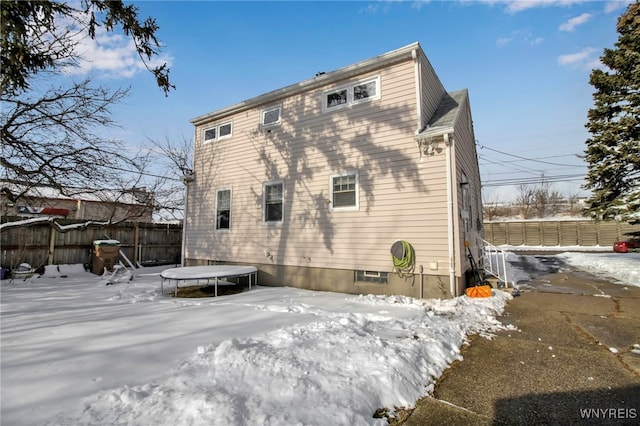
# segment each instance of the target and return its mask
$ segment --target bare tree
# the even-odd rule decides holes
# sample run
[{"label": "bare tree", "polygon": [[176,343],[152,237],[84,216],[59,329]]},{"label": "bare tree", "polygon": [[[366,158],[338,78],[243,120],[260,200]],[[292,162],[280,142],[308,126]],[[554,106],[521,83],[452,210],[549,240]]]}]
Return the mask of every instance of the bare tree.
[{"label": "bare tree", "polygon": [[162,219],[178,219],[183,218],[185,189],[184,180],[193,174],[192,166],[193,162],[193,141],[183,137],[177,140],[173,140],[167,137],[162,141],[150,139],[151,146],[149,152],[159,173],[153,185],[156,211]]},{"label": "bare tree", "polygon": [[578,194],[571,194],[567,197],[567,201],[569,208],[569,213],[573,215],[580,213],[581,209],[578,204],[580,198]]},{"label": "bare tree", "polygon": [[499,217],[509,216],[511,212],[511,208],[501,203],[493,196],[490,200],[483,201],[483,219],[486,220],[491,221]]},{"label": "bare tree", "polygon": [[542,218],[548,215],[554,215],[559,212],[562,203],[564,199],[560,192],[556,190],[552,190],[548,182],[543,178],[539,185],[533,190],[533,206],[538,218]]},{"label": "bare tree", "polygon": [[[3,1],[0,46],[2,71],[0,102],[0,135],[2,142],[0,189],[7,197],[14,200],[32,193],[35,188],[51,188],[61,194],[69,196],[92,193],[115,205],[144,186],[153,163],[146,154],[130,151],[119,141],[104,137],[109,129],[116,125],[111,116],[111,108],[128,95],[128,89],[110,89],[93,85],[89,79],[80,82],[58,78],[63,71],[80,65],[80,55],[77,48],[82,36],[96,38],[96,30],[101,26],[107,33],[120,29],[132,42],[143,64],[154,76],[159,87],[167,94],[174,86],[170,83],[168,65],[153,66],[160,53],[160,44],[156,37],[158,27],[153,18],[140,20],[137,6],[125,4],[121,1],[84,0],[76,3],[48,1]],[[153,194],[147,190],[151,195],[141,205],[152,203]],[[131,215],[137,215],[139,209],[133,208]]]},{"label": "bare tree", "polygon": [[43,186],[52,187],[66,195],[73,195],[77,188],[87,188],[87,182],[95,182],[94,186],[99,187],[101,182],[110,182],[121,173],[114,168],[135,170],[134,162],[118,141],[105,139],[100,136],[100,131],[115,125],[109,113],[109,107],[118,102],[128,93],[125,89],[111,92],[101,88],[92,88],[88,79],[68,87],[53,87],[40,96],[1,97],[0,134],[3,142],[0,163],[4,169],[4,180],[15,184],[21,189],[14,196],[22,196],[32,188]]},{"label": "bare tree", "polygon": [[528,219],[533,209],[534,204],[535,190],[528,186],[523,184],[518,187],[518,193],[515,201],[515,205],[523,219]]}]

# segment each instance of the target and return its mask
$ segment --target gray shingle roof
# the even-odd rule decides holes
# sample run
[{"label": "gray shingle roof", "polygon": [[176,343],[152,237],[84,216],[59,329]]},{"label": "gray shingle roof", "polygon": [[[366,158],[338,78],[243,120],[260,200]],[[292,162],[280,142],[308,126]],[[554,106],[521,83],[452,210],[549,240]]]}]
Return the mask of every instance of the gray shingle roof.
[{"label": "gray shingle roof", "polygon": [[426,127],[418,136],[428,136],[438,134],[453,128],[457,119],[461,106],[468,100],[468,90],[465,89],[446,93],[442,98],[438,107],[430,119]]}]

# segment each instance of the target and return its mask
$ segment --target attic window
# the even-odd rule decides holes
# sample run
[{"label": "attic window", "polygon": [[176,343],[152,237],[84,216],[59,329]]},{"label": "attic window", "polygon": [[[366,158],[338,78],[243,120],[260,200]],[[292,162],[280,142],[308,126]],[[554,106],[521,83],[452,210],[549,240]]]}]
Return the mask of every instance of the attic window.
[{"label": "attic window", "polygon": [[209,143],[213,141],[232,136],[232,122],[228,122],[222,123],[212,127],[203,130],[203,143]]},{"label": "attic window", "polygon": [[265,127],[280,124],[281,120],[281,105],[276,107],[269,108],[262,111],[262,115],[261,124]]},{"label": "attic window", "polygon": [[346,86],[323,92],[322,106],[323,112],[348,106],[362,103],[380,98],[380,81],[379,76],[358,81]]},{"label": "attic window", "polygon": [[231,122],[227,123],[226,123],[219,126],[219,139],[223,138],[227,136],[231,136],[232,132],[232,126]]},{"label": "attic window", "polygon": [[377,91],[377,80],[374,80],[366,82],[356,85],[353,88],[353,102],[356,103],[376,97]]},{"label": "attic window", "polygon": [[341,89],[336,91],[327,93],[326,96],[326,105],[325,103],[327,109],[337,107],[341,105],[345,105],[348,103],[347,96],[348,92],[347,89]]},{"label": "attic window", "polygon": [[204,131],[204,143],[207,143],[212,141],[216,139],[217,129],[217,127],[212,127],[214,128],[206,129]]}]

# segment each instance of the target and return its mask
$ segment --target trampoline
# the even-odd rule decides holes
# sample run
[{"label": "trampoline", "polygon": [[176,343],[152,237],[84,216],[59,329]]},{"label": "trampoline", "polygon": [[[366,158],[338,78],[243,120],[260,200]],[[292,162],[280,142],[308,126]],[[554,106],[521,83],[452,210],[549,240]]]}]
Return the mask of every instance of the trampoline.
[{"label": "trampoline", "polygon": [[161,293],[164,294],[164,289],[165,281],[170,282],[175,282],[175,296],[176,298],[180,284],[192,286],[199,285],[201,281],[211,282],[211,280],[215,280],[215,295],[217,298],[218,292],[218,284],[220,279],[231,278],[248,277],[249,285],[250,290],[252,284],[257,286],[257,268],[251,266],[229,265],[210,265],[208,266],[196,266],[172,268],[164,270],[160,273],[161,279]]}]

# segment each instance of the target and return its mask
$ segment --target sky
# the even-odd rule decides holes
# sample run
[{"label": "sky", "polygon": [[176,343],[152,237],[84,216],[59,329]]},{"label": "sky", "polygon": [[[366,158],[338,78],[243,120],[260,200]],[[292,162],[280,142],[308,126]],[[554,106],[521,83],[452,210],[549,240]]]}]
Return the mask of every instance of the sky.
[{"label": "sky", "polygon": [[[159,272],[168,266],[134,269],[133,279],[107,286],[103,278],[83,270],[82,265],[47,265],[43,275],[15,281],[1,280],[0,319],[1,377],[0,422],[13,425],[82,425],[139,424],[206,425],[288,424],[387,425],[385,420],[372,418],[377,408],[412,407],[418,399],[432,390],[435,382],[452,362],[465,359],[461,349],[473,334],[490,339],[500,330],[517,330],[499,319],[512,293],[494,289],[491,298],[417,299],[399,296],[354,295],[280,287],[258,286],[242,293],[214,298],[176,298],[161,294]],[[640,286],[640,253],[606,253],[565,253],[557,255],[562,261],[602,276],[623,287]],[[523,288],[534,277],[548,270],[539,259],[510,252],[507,258],[511,266],[510,275]],[[608,347],[614,353],[630,350],[640,354],[640,344],[633,347]],[[549,348],[549,363],[562,348]],[[577,375],[575,379],[589,383],[589,377]],[[525,271],[514,265],[533,265]]]},{"label": "sky", "polygon": [[99,34],[100,43],[88,42],[82,47],[86,62],[75,73],[89,74],[113,87],[131,86],[131,95],[112,111],[122,126],[109,135],[131,146],[139,146],[150,140],[193,140],[193,118],[313,77],[318,72],[335,70],[418,41],[447,90],[469,89],[485,202],[510,202],[517,196],[519,184],[539,184],[543,175],[553,188],[566,196],[588,194],[580,189],[587,167],[582,157],[589,135],[585,128],[588,109],[593,106],[593,87],[588,83],[592,68],[602,67],[599,57],[617,41],[616,22],[630,1],[535,0],[523,1],[476,0],[452,1],[346,1],[324,2],[288,1],[232,2],[210,1],[135,1],[140,17],[154,17],[160,27],[157,34],[163,46],[161,59],[169,64],[176,89],[167,97],[155,85],[154,78],[141,67],[125,38]]}]

